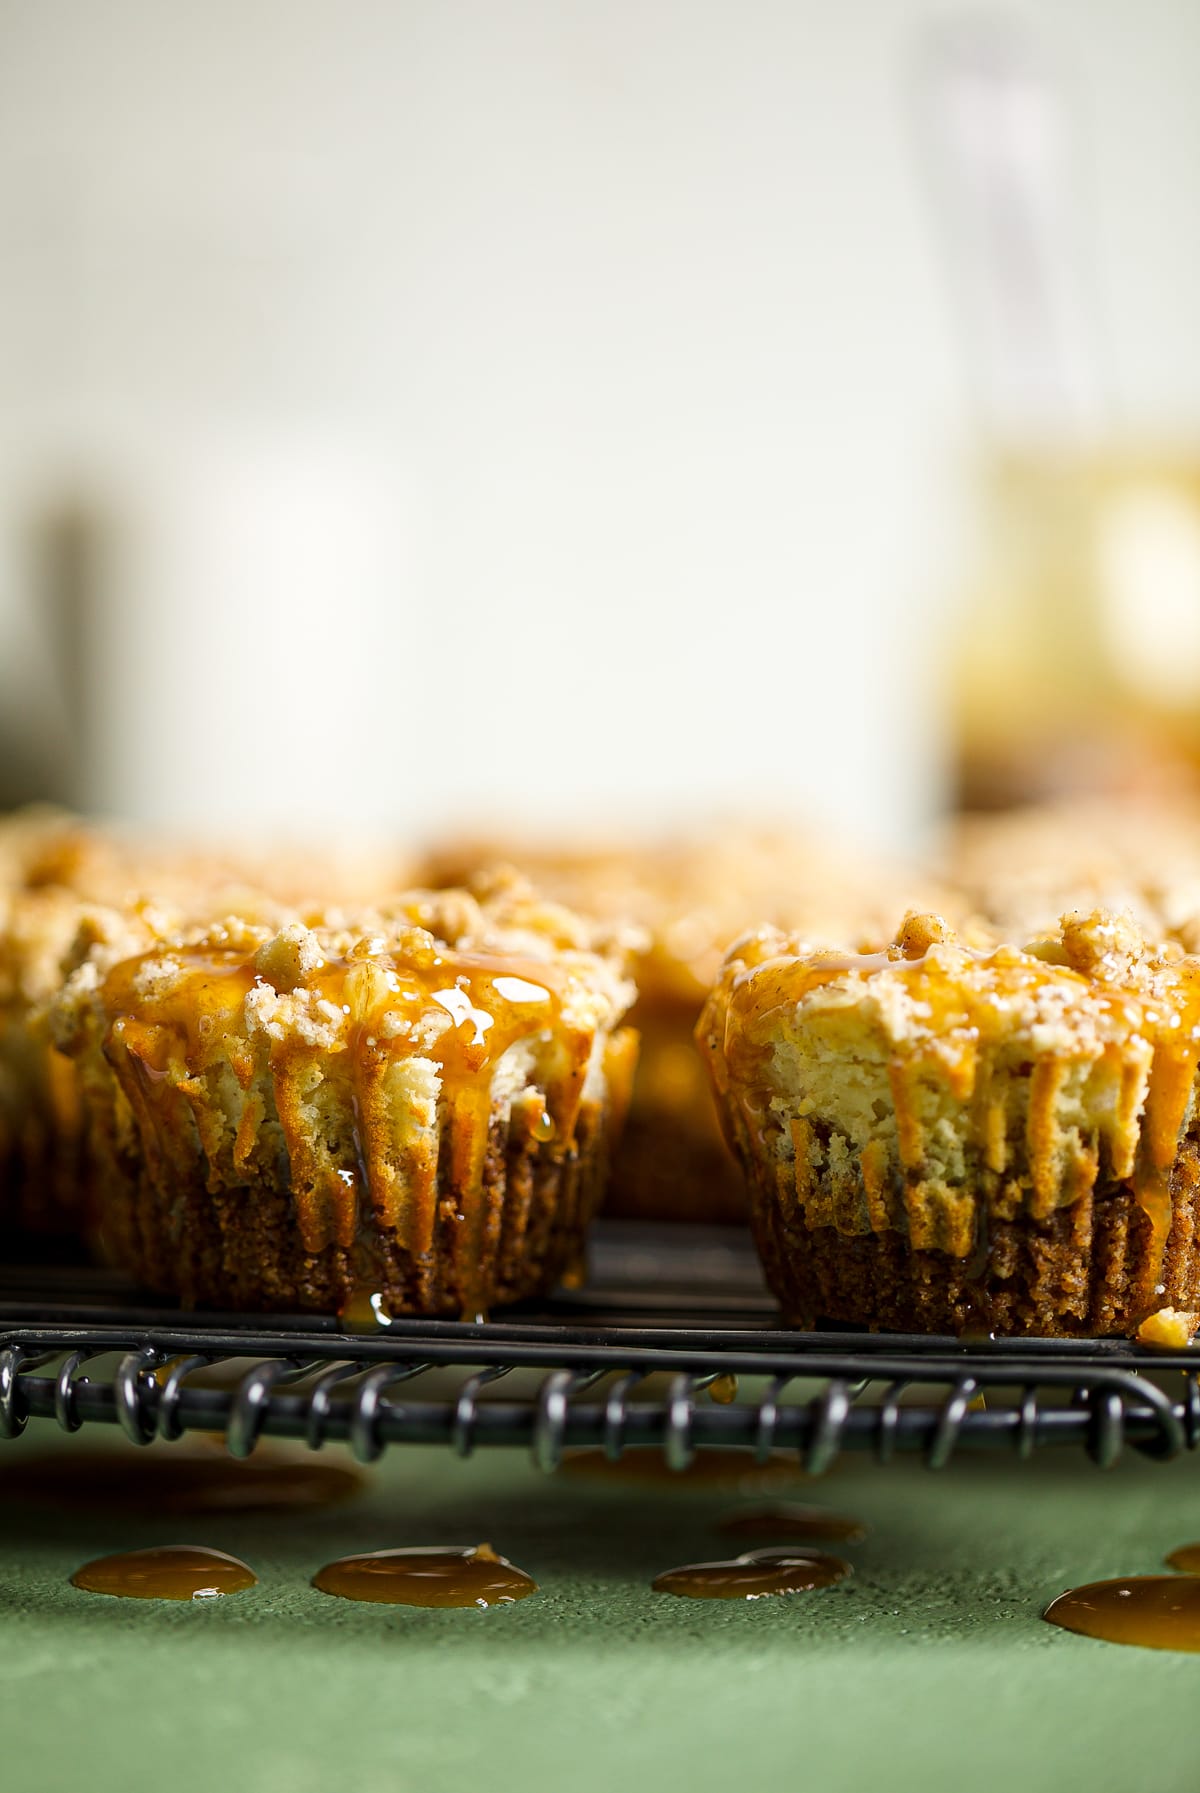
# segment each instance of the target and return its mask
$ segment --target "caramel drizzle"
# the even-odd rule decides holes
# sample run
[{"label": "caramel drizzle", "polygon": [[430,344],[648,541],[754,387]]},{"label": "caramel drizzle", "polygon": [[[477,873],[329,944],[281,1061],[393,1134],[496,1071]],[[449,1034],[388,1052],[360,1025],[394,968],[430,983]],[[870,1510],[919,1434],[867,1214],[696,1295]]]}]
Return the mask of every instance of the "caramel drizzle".
[{"label": "caramel drizzle", "polygon": [[[355,1243],[361,1196],[367,1192],[381,1224],[397,1231],[404,1246],[418,1261],[431,1250],[440,1201],[475,1210],[472,1224],[459,1223],[454,1244],[460,1277],[485,1276],[499,1241],[499,1218],[475,1199],[481,1189],[492,1114],[492,1073],[505,1052],[522,1040],[540,1041],[552,1056],[542,1109],[534,1100],[530,1122],[539,1144],[556,1155],[571,1150],[591,1050],[592,1032],[565,1026],[561,1015],[568,974],[547,962],[442,949],[418,963],[399,952],[362,952],[325,962],[297,984],[347,1017],[333,1052],[347,1054],[357,1165],[324,1162],[313,1146],[321,1125],[306,1110],[314,1083],[312,1066],[329,1048],[307,1046],[292,1033],[266,1050],[274,1104],[286,1144],[298,1217],[306,1249],[316,1254],[333,1241],[348,1249]],[[245,1001],[260,979],[252,959],[239,952],[205,949],[158,950],[124,962],[110,973],[102,993],[109,1022],[104,1049],[137,1119],[156,1180],[186,1171],[194,1129],[212,1156],[221,1148],[204,1074],[227,1062],[244,1093],[259,1075],[262,1046],[246,1044]],[[416,1057],[432,1059],[439,1067],[441,1152],[403,1151],[391,1122],[388,1075],[400,1061]],[[249,1102],[243,1113],[234,1147],[235,1168],[248,1165],[264,1118],[261,1105]],[[140,994],[137,977],[147,959],[172,961],[170,987],[162,996]],[[399,1035],[384,1024],[398,1019],[409,1025]]]},{"label": "caramel drizzle", "polygon": [[1192,1098],[1200,1056],[1200,1041],[1197,1036],[1200,1019],[1200,989],[1194,969],[1186,968],[1181,973],[1182,999],[1174,1029],[1160,1031],[1156,1039],[1132,1188],[1152,1227],[1152,1241],[1141,1291],[1142,1301],[1154,1307],[1172,1222],[1171,1173]]},{"label": "caramel drizzle", "polygon": [[[923,1078],[934,1065],[959,1101],[972,1100],[977,1090],[980,1039],[1000,1025],[993,993],[965,994],[934,957],[907,958],[894,946],[883,953],[820,956],[807,961],[782,954],[741,970],[733,979],[725,1010],[723,1036],[709,1066],[719,1093],[735,1093],[742,1118],[753,1138],[761,1133],[769,1108],[766,1075],[775,1020],[819,988],[869,979],[886,971],[913,984],[932,1012],[932,1036],[896,1054],[887,1065],[901,1164],[911,1179],[922,1173],[922,1124],[916,1098]],[[1200,1066],[1200,966],[1180,964],[1173,989],[1154,996],[1134,988],[1099,986],[1100,997],[1123,1012],[1131,1045],[1145,1041],[1150,1050],[1149,1074],[1135,1058],[1121,1065],[1121,1101],[1115,1123],[1140,1121],[1134,1162],[1123,1165],[1114,1149],[1114,1174],[1125,1179],[1153,1229],[1141,1295],[1151,1304],[1160,1281],[1172,1216],[1171,1176]],[[1030,1213],[1047,1217],[1059,1202],[1061,1145],[1055,1110],[1070,1064],[1055,1056],[1035,1063],[1031,1077],[1026,1136],[1031,1174]],[[1076,971],[1002,948],[1004,955],[973,953],[976,969],[995,970],[998,984],[1030,992],[1054,984],[1076,986],[1081,994],[1097,989]],[[1004,1113],[997,1103],[985,1100],[981,1117],[989,1171],[1001,1175],[1005,1167]],[[862,1166],[869,1220],[874,1231],[884,1207],[883,1175],[867,1144]],[[972,1251],[975,1238],[912,1238],[913,1247],[938,1246],[962,1257]],[[1071,1179],[1079,1194],[1096,1178],[1098,1158],[1084,1151]]]}]

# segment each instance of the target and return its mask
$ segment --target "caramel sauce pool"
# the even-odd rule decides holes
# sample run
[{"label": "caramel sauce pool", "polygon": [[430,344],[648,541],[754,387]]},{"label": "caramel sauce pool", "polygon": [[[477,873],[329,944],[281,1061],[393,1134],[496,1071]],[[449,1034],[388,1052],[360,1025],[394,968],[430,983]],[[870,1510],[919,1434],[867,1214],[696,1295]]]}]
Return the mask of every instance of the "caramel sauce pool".
[{"label": "caramel sauce pool", "polygon": [[667,1463],[664,1453],[658,1447],[634,1446],[626,1449],[618,1460],[609,1459],[602,1449],[579,1449],[564,1454],[559,1471],[572,1475],[623,1484],[685,1487],[690,1485],[765,1493],[790,1486],[803,1478],[795,1457],[776,1451],[761,1463],[750,1450],[717,1447],[700,1451],[684,1470],[673,1470]]},{"label": "caramel sauce pool", "polygon": [[396,1549],[341,1558],[319,1570],[312,1584],[322,1592],[357,1601],[437,1608],[489,1607],[518,1601],[537,1591],[537,1584],[485,1543],[474,1547],[444,1547]]},{"label": "caramel sauce pool", "polygon": [[725,1561],[688,1565],[664,1572],[655,1578],[651,1587],[657,1592],[698,1599],[736,1599],[753,1600],[776,1595],[788,1595],[834,1585],[851,1575],[850,1565],[841,1559],[818,1551],[761,1551]]},{"label": "caramel sauce pool", "polygon": [[1168,1566],[1183,1574],[1200,1575],[1200,1543],[1193,1543],[1177,1548],[1164,1559]]},{"label": "caramel sauce pool", "polygon": [[[1128,1577],[1097,1582],[1067,1591],[1049,1604],[1042,1616],[1049,1622],[1073,1632],[1110,1642],[1164,1650],[1200,1652],[1200,1578],[1185,1575]],[[1182,1551],[1167,1559],[1178,1564]]]},{"label": "caramel sauce pool", "polygon": [[0,1498],[98,1512],[151,1512],[170,1515],[225,1512],[283,1512],[316,1510],[343,1502],[365,1486],[365,1478],[354,1468],[317,1461],[254,1460],[243,1462],[173,1447],[171,1455],[161,1456],[82,1450],[66,1459],[55,1454],[22,1462],[5,1471]]},{"label": "caramel sauce pool", "polygon": [[86,1564],[69,1577],[73,1585],[87,1592],[113,1596],[184,1601],[215,1598],[238,1592],[255,1585],[258,1579],[245,1563],[221,1551],[199,1546],[164,1546],[105,1556]]},{"label": "caramel sauce pool", "polygon": [[735,1511],[724,1516],[719,1522],[719,1530],[736,1538],[845,1542],[859,1541],[866,1536],[867,1527],[855,1517],[823,1509],[788,1503],[778,1503]]}]

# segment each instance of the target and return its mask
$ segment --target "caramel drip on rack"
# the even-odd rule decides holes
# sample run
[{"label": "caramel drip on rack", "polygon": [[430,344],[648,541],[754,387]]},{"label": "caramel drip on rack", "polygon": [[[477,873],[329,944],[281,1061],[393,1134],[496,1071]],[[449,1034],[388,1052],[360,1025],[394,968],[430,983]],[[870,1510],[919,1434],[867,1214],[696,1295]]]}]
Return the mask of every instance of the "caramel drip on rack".
[{"label": "caramel drip on rack", "polygon": [[434,1608],[482,1608],[513,1603],[537,1591],[537,1583],[486,1544],[464,1548],[441,1547],[386,1550],[374,1553],[344,1557],[322,1568],[313,1578],[313,1586],[326,1593],[361,1602],[395,1604]]},{"label": "caramel drip on rack", "polygon": [[[251,955],[207,948],[161,949],[121,963],[109,975],[102,993],[109,1024],[105,1048],[142,1126],[152,1161],[163,1176],[184,1168],[193,1118],[203,1142],[211,1106],[201,1079],[227,1061],[244,1092],[266,1071],[289,1155],[292,1185],[306,1249],[316,1253],[332,1242],[353,1246],[363,1198],[417,1259],[432,1248],[438,1201],[471,1199],[481,1187],[491,1119],[493,1074],[504,1053],[523,1040],[538,1041],[553,1053],[545,1087],[545,1122],[536,1142],[557,1155],[571,1148],[591,1049],[590,1031],[565,1027],[562,1012],[569,974],[551,963],[497,954],[457,952],[441,945],[435,950],[355,951],[300,976],[286,994],[305,996],[316,1023],[336,1029],[334,1044],[307,1045],[296,1028],[274,1043],[250,1038],[243,1005],[261,979]],[[390,1112],[394,1068],[413,1057],[434,1060],[440,1080],[441,1151],[398,1154]],[[314,1147],[311,1064],[325,1054],[348,1081],[354,1133],[353,1165],[340,1160],[332,1173]],[[464,1225],[455,1241],[461,1275],[473,1274],[487,1241]],[[247,1162],[264,1115],[249,1106],[234,1150],[235,1163]],[[148,961],[166,962],[160,990],[145,970]]]},{"label": "caramel drip on rack", "polygon": [[87,1563],[70,1577],[72,1584],[81,1590],[106,1595],[147,1599],[200,1600],[216,1598],[241,1591],[255,1585],[258,1579],[245,1563],[221,1551],[199,1546],[163,1546],[106,1556]]},{"label": "caramel drip on rack", "polygon": [[1139,1576],[1101,1581],[1067,1591],[1049,1604],[1043,1615],[1047,1622],[1083,1635],[1115,1643],[1155,1649],[1200,1652],[1200,1578],[1184,1575]]},{"label": "caramel drip on rack", "polygon": [[736,1599],[753,1600],[774,1595],[789,1595],[834,1585],[850,1576],[850,1566],[842,1559],[816,1551],[768,1551],[764,1550],[726,1561],[688,1565],[664,1572],[655,1578],[651,1587],[657,1592],[698,1599]]}]

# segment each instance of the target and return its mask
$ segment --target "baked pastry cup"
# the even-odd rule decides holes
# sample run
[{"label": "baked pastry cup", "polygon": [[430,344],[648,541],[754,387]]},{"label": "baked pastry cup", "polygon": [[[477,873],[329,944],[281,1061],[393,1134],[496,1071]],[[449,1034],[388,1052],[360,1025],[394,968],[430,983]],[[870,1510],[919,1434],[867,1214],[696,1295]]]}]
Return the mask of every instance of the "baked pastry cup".
[{"label": "baked pastry cup", "polygon": [[97,826],[56,810],[31,808],[0,819],[0,1229],[7,1250],[23,1237],[67,1239],[85,1230],[88,1185],[82,1159],[82,1111],[75,1064],[53,1044],[46,1012],[78,951],[77,944],[123,939],[129,951],[144,949],[160,936],[197,919],[236,911],[280,923],[317,889],[325,901],[363,901],[395,886],[403,862],[394,848],[336,849],[318,858],[299,849],[234,853]]},{"label": "baked pastry cup", "polygon": [[658,842],[570,842],[552,847],[501,840],[449,843],[430,856],[429,883],[464,882],[486,890],[489,864],[509,859],[549,894],[582,912],[635,925],[641,936],[633,968],[639,995],[630,1019],[640,1034],[640,1051],[630,1110],[606,1196],[605,1213],[624,1217],[745,1224],[748,1207],[744,1180],[722,1137],[705,1068],[694,1040],[697,1018],[729,943],[753,923],[768,922],[883,945],[905,900],[931,900],[930,882],[854,854],[801,830],[736,825],[712,826]]},{"label": "baked pastry cup", "polygon": [[79,1152],[82,1132],[81,1111],[74,1067],[52,1044],[42,1005],[62,984],[60,964],[76,931],[77,904],[59,893],[0,892],[0,1230],[10,1253],[25,1235],[63,1235],[77,1231],[81,1210]]},{"label": "baked pastry cup", "polygon": [[808,1326],[820,1317],[910,1331],[1067,1335],[1129,1334],[1158,1309],[1200,1309],[1200,1147],[1196,1095],[1200,1039],[1200,963],[1174,946],[1151,946],[1128,918],[1099,912],[1065,916],[1051,935],[1024,946],[958,940],[936,916],[911,917],[886,952],[863,957],[816,950],[793,936],[766,929],[735,945],[707,1002],[698,1031],[731,1142],[748,1175],[755,1234],[770,1284],[790,1322]]},{"label": "baked pastry cup", "polygon": [[480,904],[461,892],[413,893],[350,925],[333,916],[274,927],[231,918],[122,959],[111,946],[92,951],[52,1007],[59,1044],[78,1062],[97,1178],[104,1251],[149,1288],[222,1308],[470,1315],[550,1289],[579,1260],[631,1082],[637,1036],[617,1026],[633,998],[620,945],[515,886]]}]

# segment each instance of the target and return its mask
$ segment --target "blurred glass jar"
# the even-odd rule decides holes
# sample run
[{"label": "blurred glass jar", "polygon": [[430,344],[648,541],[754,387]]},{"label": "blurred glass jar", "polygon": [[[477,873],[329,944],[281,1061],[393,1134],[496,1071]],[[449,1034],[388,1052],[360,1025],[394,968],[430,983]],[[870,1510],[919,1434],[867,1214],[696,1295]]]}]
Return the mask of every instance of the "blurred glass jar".
[{"label": "blurred glass jar", "polygon": [[960,808],[992,808],[1081,792],[1152,792],[1200,785],[1200,447],[1115,445],[992,447],[982,460],[976,485],[977,511],[949,669],[954,781]]}]

